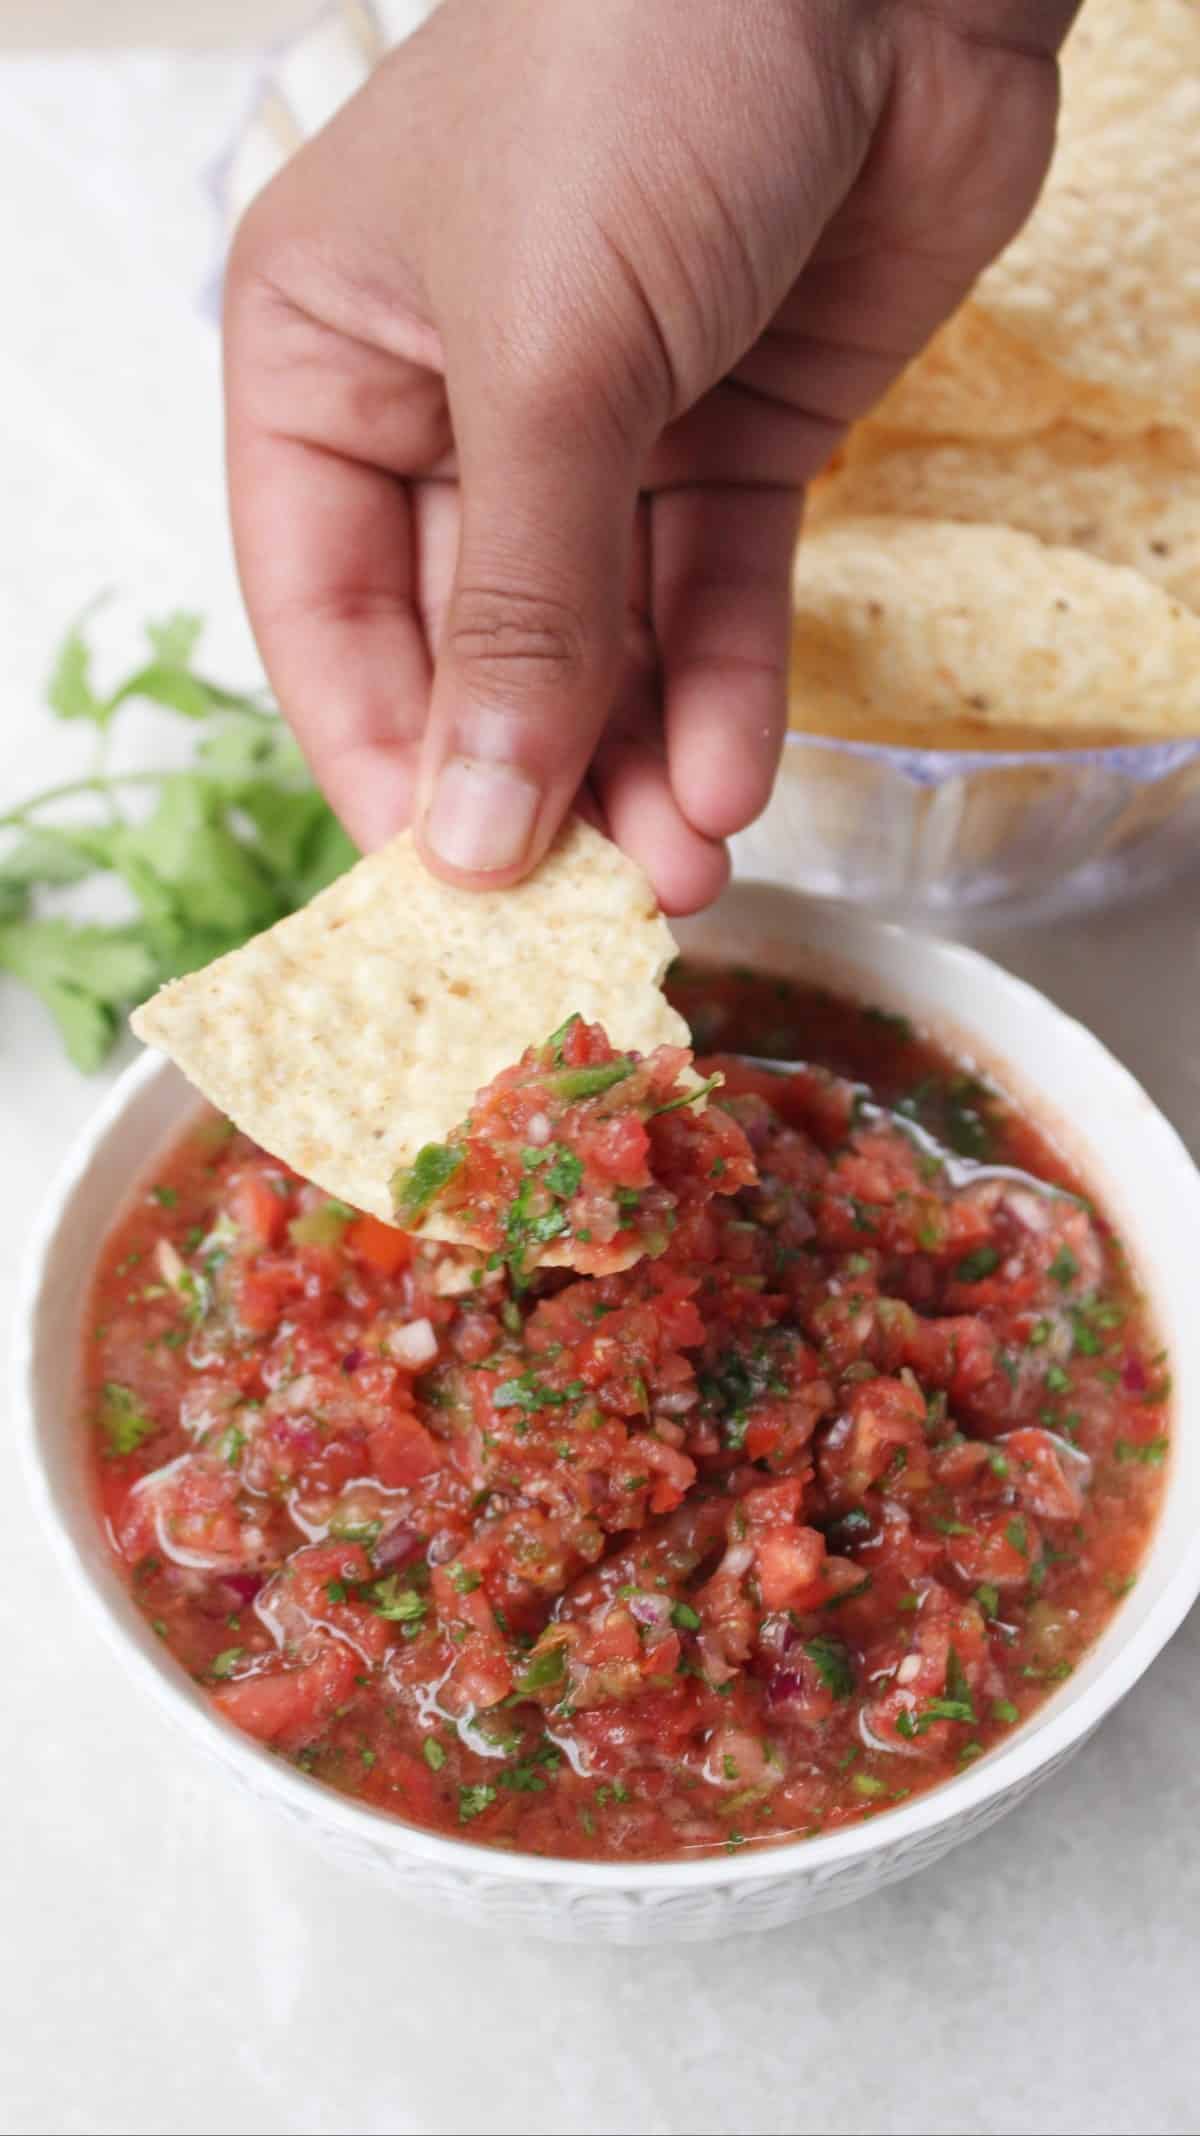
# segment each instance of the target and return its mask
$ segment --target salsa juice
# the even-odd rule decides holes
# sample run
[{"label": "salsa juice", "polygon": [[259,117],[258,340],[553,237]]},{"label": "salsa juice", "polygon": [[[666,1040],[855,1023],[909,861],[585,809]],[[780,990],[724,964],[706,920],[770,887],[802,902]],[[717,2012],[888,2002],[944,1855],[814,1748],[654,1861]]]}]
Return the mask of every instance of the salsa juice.
[{"label": "salsa juice", "polygon": [[[1157,1512],[1167,1451],[1168,1371],[1118,1239],[1035,1126],[898,1018],[760,975],[679,968],[671,992],[694,1030],[700,1072],[724,1071],[706,1117],[690,1105],[649,1122],[655,1153],[678,1191],[651,1257],[609,1275],[517,1268],[506,1256],[422,1243],[327,1199],[210,1113],[186,1132],[112,1230],[88,1314],[84,1412],[99,1502],[116,1557],[153,1628],[227,1719],[333,1788],[430,1828],[529,1853],[620,1860],[700,1854],[839,1829],[949,1778],[1004,1738],[1071,1672],[1134,1580]],[[739,1065],[732,1051],[807,1063],[795,1074]]]}]

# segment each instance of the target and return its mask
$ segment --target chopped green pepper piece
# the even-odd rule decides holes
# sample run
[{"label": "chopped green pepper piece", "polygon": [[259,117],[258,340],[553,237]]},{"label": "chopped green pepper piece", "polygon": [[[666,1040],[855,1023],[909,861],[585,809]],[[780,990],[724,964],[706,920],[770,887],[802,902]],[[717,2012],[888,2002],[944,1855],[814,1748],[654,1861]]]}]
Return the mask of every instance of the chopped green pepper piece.
[{"label": "chopped green pepper piece", "polygon": [[329,1200],[292,1220],[288,1227],[289,1238],[293,1244],[302,1246],[331,1247],[340,1243],[349,1221],[355,1213],[344,1203]]},{"label": "chopped green pepper piece", "polygon": [[564,1676],[566,1659],[563,1645],[556,1644],[533,1656],[522,1673],[516,1678],[516,1688],[524,1695],[549,1687],[559,1682]]},{"label": "chopped green pepper piece", "polygon": [[409,1221],[422,1214],[432,1200],[441,1193],[461,1168],[464,1161],[463,1152],[446,1144],[430,1143],[423,1146],[411,1167],[399,1170],[393,1175],[391,1186],[394,1210],[399,1218]]},{"label": "chopped green pepper piece", "polygon": [[570,1069],[562,1069],[549,1078],[548,1087],[552,1094],[570,1102],[602,1094],[631,1075],[636,1064],[630,1057],[622,1057],[607,1063]]}]

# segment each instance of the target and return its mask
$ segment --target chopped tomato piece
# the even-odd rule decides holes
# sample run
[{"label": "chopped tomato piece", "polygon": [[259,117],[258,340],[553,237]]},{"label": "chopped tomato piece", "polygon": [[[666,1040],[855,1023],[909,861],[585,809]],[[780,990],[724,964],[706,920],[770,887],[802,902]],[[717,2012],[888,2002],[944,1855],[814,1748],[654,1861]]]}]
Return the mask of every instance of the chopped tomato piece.
[{"label": "chopped tomato piece", "polygon": [[273,1246],[282,1237],[288,1216],[287,1200],[271,1186],[271,1176],[258,1171],[244,1171],[233,1181],[228,1194],[228,1207],[233,1220],[249,1245],[258,1248]]},{"label": "chopped tomato piece", "polygon": [[433,1436],[411,1411],[399,1408],[368,1434],[367,1445],[372,1471],[389,1488],[399,1488],[416,1483],[442,1466],[443,1454]]},{"label": "chopped tomato piece", "polygon": [[326,1637],[316,1658],[301,1666],[248,1675],[217,1687],[212,1694],[214,1704],[233,1724],[257,1739],[283,1749],[300,1748],[318,1736],[353,1689],[357,1664],[351,1650]]},{"label": "chopped tomato piece", "polygon": [[361,1215],[352,1222],[346,1234],[345,1245],[348,1254],[386,1276],[391,1276],[410,1265],[413,1251],[411,1239],[405,1232],[370,1215]]}]

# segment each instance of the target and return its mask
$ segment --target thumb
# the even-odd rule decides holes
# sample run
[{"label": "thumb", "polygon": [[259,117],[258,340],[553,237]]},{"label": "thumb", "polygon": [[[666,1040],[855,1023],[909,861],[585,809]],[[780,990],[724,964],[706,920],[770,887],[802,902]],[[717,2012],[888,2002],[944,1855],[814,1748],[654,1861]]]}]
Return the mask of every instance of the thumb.
[{"label": "thumb", "polygon": [[482,880],[493,888],[517,880],[537,862],[556,833],[584,777],[618,688],[637,490],[634,446],[579,414],[583,394],[564,418],[560,391],[531,406],[524,399],[480,401],[477,391],[464,419],[455,422],[461,489],[461,521],[456,575],[441,637],[419,781],[416,834],[424,856],[434,871],[469,886]]}]

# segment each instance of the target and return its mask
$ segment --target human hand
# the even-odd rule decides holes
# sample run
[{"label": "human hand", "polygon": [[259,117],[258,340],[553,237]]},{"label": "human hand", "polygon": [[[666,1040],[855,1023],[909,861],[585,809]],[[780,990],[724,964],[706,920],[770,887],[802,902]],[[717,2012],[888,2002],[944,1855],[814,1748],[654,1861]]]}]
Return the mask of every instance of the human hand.
[{"label": "human hand", "polygon": [[602,0],[446,0],[270,186],[243,221],[228,271],[225,329],[229,480],[235,540],[250,618],[281,705],[350,834],[369,848],[412,818],[428,864],[461,883],[506,884],[535,864],[585,779],[614,837],[646,867],[667,910],[692,910],[717,894],[728,870],[723,841],[767,802],[785,729],[790,565],[804,487],[838,441],[961,299],[1031,208],[1050,154],[1056,106],[1055,54],[1079,0]]}]

